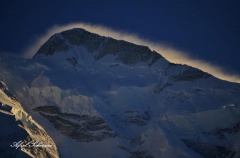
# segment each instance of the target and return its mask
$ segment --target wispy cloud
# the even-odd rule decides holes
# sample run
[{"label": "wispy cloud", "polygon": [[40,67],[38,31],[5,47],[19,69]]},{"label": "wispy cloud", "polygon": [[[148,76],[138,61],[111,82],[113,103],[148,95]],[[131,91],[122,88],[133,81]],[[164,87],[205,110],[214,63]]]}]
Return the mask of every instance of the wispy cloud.
[{"label": "wispy cloud", "polygon": [[66,30],[74,28],[82,28],[88,31],[96,33],[103,36],[109,36],[113,38],[118,39],[125,40],[136,44],[148,46],[151,49],[156,51],[166,58],[168,60],[173,63],[182,64],[186,64],[195,67],[211,74],[216,77],[220,79],[225,80],[232,82],[236,82],[240,83],[240,75],[236,74],[231,74],[229,73],[221,67],[216,65],[214,65],[209,62],[204,61],[200,59],[196,59],[187,54],[187,53],[166,45],[160,43],[152,42],[148,40],[146,40],[140,37],[135,34],[115,30],[104,26],[85,23],[71,23],[73,24],[64,25],[60,26],[56,25],[49,29],[46,33],[41,36],[31,45],[27,48],[24,54],[25,58],[31,58],[44,43],[54,34]]}]

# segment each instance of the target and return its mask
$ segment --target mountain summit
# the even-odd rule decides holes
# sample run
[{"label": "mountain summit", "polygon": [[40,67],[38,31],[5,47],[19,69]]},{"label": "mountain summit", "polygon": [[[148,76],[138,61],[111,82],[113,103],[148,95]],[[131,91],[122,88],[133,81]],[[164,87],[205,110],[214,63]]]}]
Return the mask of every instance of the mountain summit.
[{"label": "mountain summit", "polygon": [[75,28],[54,35],[42,45],[31,60],[25,60],[2,57],[0,68],[1,72],[0,77],[9,87],[29,115],[44,128],[55,143],[58,149],[59,155],[64,158],[95,157],[145,157],[171,157],[175,158],[180,157],[211,157],[236,158],[240,156],[240,99],[240,84],[220,80],[207,73],[193,67],[171,63],[159,54],[145,46],[136,45],[125,41],[97,35],[80,28]]},{"label": "mountain summit", "polygon": [[117,40],[110,37],[106,37],[91,33],[83,29],[77,28],[74,29],[68,30],[54,35],[38,50],[37,54],[53,55],[56,52],[66,51],[68,50],[73,46],[82,46],[86,48],[89,52],[98,52],[94,58],[99,59],[107,55],[111,54],[117,56],[117,59],[125,63],[131,63],[144,62],[150,60],[152,64],[153,63],[158,59],[162,56],[151,50],[148,47],[139,45],[132,44],[132,43],[121,40]]}]

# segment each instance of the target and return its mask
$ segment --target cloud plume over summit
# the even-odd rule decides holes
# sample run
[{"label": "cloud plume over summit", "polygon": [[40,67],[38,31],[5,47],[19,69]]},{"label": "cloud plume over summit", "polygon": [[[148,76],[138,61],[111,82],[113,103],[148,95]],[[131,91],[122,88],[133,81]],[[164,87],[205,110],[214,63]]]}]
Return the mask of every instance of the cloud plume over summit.
[{"label": "cloud plume over summit", "polygon": [[57,33],[74,28],[82,28],[88,31],[104,36],[108,36],[117,39],[119,39],[131,42],[139,45],[143,45],[148,46],[151,50],[155,50],[159,53],[169,61],[173,63],[181,64],[185,64],[190,66],[195,67],[213,75],[214,76],[220,79],[232,82],[236,82],[240,83],[240,75],[227,73],[227,71],[222,68],[222,67],[214,65],[208,62],[198,59],[196,59],[187,54],[187,53],[160,43],[152,42],[148,40],[146,40],[134,34],[128,33],[122,31],[118,31],[104,26],[99,25],[95,25],[84,23],[73,23],[69,24],[60,26],[56,25],[49,29],[46,33],[41,36],[32,44],[28,47],[24,53],[25,58],[31,58],[37,51],[53,34]]}]

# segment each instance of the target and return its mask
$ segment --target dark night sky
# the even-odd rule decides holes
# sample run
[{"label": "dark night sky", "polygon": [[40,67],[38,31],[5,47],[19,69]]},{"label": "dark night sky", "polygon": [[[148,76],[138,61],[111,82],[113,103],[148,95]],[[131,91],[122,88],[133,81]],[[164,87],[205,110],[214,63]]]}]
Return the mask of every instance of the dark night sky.
[{"label": "dark night sky", "polygon": [[176,48],[187,52],[193,56],[222,66],[227,69],[240,73],[240,62],[238,62],[240,58],[240,1],[202,0],[173,0],[164,2],[158,1],[137,0],[135,1],[119,1],[79,0],[17,0],[1,0],[0,4],[0,51],[12,52],[19,53],[34,40],[38,36],[42,34],[49,28],[56,24],[62,25],[74,22],[86,22],[103,25],[112,28],[138,34],[142,37],[155,42],[161,42],[172,46]]}]

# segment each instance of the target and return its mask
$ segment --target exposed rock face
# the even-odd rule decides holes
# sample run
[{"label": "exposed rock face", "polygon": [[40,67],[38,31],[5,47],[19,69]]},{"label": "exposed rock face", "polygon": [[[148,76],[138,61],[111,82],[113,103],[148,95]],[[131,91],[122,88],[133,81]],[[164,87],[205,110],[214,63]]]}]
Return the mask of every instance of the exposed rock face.
[{"label": "exposed rock face", "polygon": [[93,33],[91,33],[83,29],[77,28],[65,31],[59,34],[62,36],[66,43],[70,43],[72,45],[82,46],[87,47],[85,48],[91,52],[96,51],[101,46],[103,41],[104,41],[105,37],[103,37]]},{"label": "exposed rock face", "polygon": [[211,75],[207,73],[195,68],[189,67],[188,69],[181,74],[177,75],[178,76],[173,76],[173,79],[176,81],[194,81],[201,78],[206,78],[211,77]]},{"label": "exposed rock face", "polygon": [[57,51],[67,51],[69,48],[69,46],[66,42],[65,44],[65,40],[60,37],[62,36],[56,35],[55,35],[51,37],[44,45],[43,47],[42,45],[38,51],[39,54],[51,55],[55,53]]},{"label": "exposed rock face", "polygon": [[6,85],[6,84],[1,81],[0,82],[0,88],[9,98],[15,102],[19,101],[17,99],[11,92]]},{"label": "exposed rock face", "polygon": [[182,140],[188,147],[192,149],[196,152],[200,154],[205,158],[230,158],[234,157],[235,153],[235,151],[232,151],[232,150],[225,147],[208,143],[192,141],[193,140],[182,139]]},{"label": "exposed rock face", "polygon": [[132,124],[140,126],[143,126],[147,124],[147,123],[151,118],[151,116],[147,113],[149,112],[142,113],[144,114],[134,111],[125,111],[122,117],[124,123],[128,124]]},{"label": "exposed rock face", "polygon": [[121,40],[116,40],[111,38],[107,38],[106,42],[103,45],[99,51],[99,54],[97,54],[96,59],[99,59],[109,54],[112,54],[116,56],[117,57],[116,59],[125,63],[130,64],[136,63],[139,62],[144,62],[150,60],[151,60],[151,63],[148,64],[152,64],[153,63],[162,57],[161,56],[155,52],[150,50],[148,47],[144,46],[137,45]]},{"label": "exposed rock face", "polygon": [[52,123],[56,129],[66,136],[70,137],[80,142],[103,141],[102,140],[112,137],[116,137],[118,135],[113,131],[112,131],[102,118],[94,116],[82,115],[63,113],[58,110],[56,106],[42,106],[34,109],[33,110],[38,112]]},{"label": "exposed rock face", "polygon": [[213,135],[220,139],[224,139],[226,138],[225,135],[227,133],[233,135],[238,132],[240,131],[240,122],[237,123],[225,128],[217,128],[208,132],[203,132],[206,133],[209,135]]}]

